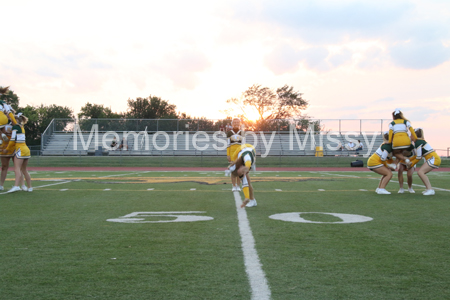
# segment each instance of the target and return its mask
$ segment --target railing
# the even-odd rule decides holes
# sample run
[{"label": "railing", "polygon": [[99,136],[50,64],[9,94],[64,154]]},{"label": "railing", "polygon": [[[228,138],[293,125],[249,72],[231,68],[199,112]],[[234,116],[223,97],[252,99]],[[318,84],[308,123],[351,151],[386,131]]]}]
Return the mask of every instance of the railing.
[{"label": "railing", "polygon": [[51,136],[54,132],[54,120],[56,119],[53,119],[47,127],[45,131],[42,133],[41,138],[41,149],[44,149],[44,147],[48,142]]},{"label": "railing", "polygon": [[[146,130],[148,133],[160,131],[175,131],[179,132],[186,131],[194,132],[201,131],[219,131],[221,127],[231,124],[231,120],[227,119],[89,119],[85,120],[65,119],[54,119],[49,125],[44,133],[47,135],[50,133],[73,132],[74,126],[79,125],[81,132],[89,132],[94,124],[97,124],[99,132],[114,131],[134,131],[138,132]],[[310,127],[317,131],[325,131],[370,133],[381,132],[388,130],[389,119],[293,119],[289,120],[274,120],[242,123],[242,127],[247,130],[264,131],[289,132],[292,125],[298,130],[306,131]]]}]

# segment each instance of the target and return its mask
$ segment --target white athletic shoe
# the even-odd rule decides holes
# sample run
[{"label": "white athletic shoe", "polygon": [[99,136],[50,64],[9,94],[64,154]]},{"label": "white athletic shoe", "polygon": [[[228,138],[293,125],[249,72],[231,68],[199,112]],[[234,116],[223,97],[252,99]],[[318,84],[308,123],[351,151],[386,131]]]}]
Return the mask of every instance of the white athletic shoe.
[{"label": "white athletic shoe", "polygon": [[30,189],[29,187],[27,191],[29,192],[33,192],[33,188],[31,187]]},{"label": "white athletic shoe", "polygon": [[408,192],[410,193],[414,193],[416,192],[412,189],[414,188],[408,188]]},{"label": "white athletic shoe", "polygon": [[232,192],[238,191],[236,189],[236,186],[232,186]]},{"label": "white athletic shoe", "polygon": [[236,187],[236,191],[241,191],[241,190],[240,186],[236,186],[235,189]]},{"label": "white athletic shoe", "polygon": [[22,191],[26,191],[29,189],[24,185],[21,186]]},{"label": "white athletic shoe", "polygon": [[4,142],[8,142],[9,140],[7,136],[3,133],[2,133],[1,137],[2,135],[2,139]]},{"label": "white athletic shoe", "polygon": [[4,187],[2,186],[0,186],[0,191],[4,190]]},{"label": "white athletic shoe", "polygon": [[18,191],[21,191],[21,188],[18,186],[13,186],[8,192],[10,193]]},{"label": "white athletic shoe", "polygon": [[385,189],[378,189],[377,194],[392,194],[390,192]]},{"label": "white athletic shoe", "polygon": [[255,199],[251,200],[250,200],[248,204],[247,203],[246,207],[253,207],[257,206],[257,203]]},{"label": "white athletic shoe", "polygon": [[376,188],[375,192],[378,193],[379,189],[380,188]]},{"label": "white athletic shoe", "polygon": [[228,177],[231,175],[231,171],[227,169],[226,171],[225,169],[225,175],[223,176]]},{"label": "white athletic shoe", "polygon": [[399,194],[403,194],[404,193],[404,189],[402,188],[400,188],[398,192]]},{"label": "white athletic shoe", "polygon": [[428,189],[430,190],[427,190],[422,194],[426,196],[429,195],[435,195],[435,191],[432,189]]}]

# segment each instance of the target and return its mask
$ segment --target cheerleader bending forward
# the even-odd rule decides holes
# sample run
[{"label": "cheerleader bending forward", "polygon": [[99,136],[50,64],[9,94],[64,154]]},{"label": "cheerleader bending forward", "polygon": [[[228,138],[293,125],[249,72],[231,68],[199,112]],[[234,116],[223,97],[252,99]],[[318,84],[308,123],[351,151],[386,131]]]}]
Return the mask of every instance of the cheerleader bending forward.
[{"label": "cheerleader bending forward", "polygon": [[31,184],[31,179],[29,174],[27,170],[27,166],[30,155],[30,151],[26,144],[25,137],[25,130],[23,126],[29,120],[20,113],[17,116],[18,124],[14,125],[12,129],[11,138],[6,149],[3,150],[3,153],[10,153],[13,149],[15,154],[14,160],[15,172],[15,185],[8,192],[14,192],[22,190],[20,188],[22,173],[25,178],[28,187],[27,189],[28,193],[33,191]]},{"label": "cheerleader bending forward", "polygon": [[[402,154],[402,150],[409,148],[411,144],[411,139],[414,141],[417,139],[415,132],[408,119],[406,119],[400,109],[396,109],[392,114],[393,120],[389,125],[389,138],[388,143],[392,144],[393,154],[397,159],[405,161],[408,167],[411,165],[410,160]],[[408,131],[411,135],[411,138],[409,136]]]},{"label": "cheerleader bending forward", "polygon": [[[407,176],[408,192],[411,193],[415,193],[414,189],[412,187],[413,179],[413,175],[415,170],[415,166],[410,166],[412,167],[408,168],[407,164],[404,160],[400,160],[398,166],[398,179],[400,188],[398,192],[399,193],[404,193],[404,190],[405,191],[403,187],[404,181],[403,174],[406,170]],[[409,148],[404,150],[402,154],[408,159],[410,160],[410,162],[416,158],[416,153],[414,144],[411,144]]]},{"label": "cheerleader bending forward", "polygon": [[426,188],[426,190],[422,193],[427,196],[430,195],[435,195],[435,191],[433,190],[427,174],[434,169],[438,169],[441,163],[441,159],[434,150],[424,139],[424,134],[422,128],[417,128],[415,132],[418,138],[415,143],[416,151],[416,158],[411,161],[413,166],[419,162],[423,157],[426,162],[420,168],[417,173],[420,178],[423,182]]},{"label": "cheerleader bending forward", "polygon": [[382,177],[376,190],[376,194],[392,194],[385,189],[387,185],[393,176],[392,172],[396,167],[392,158],[393,153],[391,144],[388,143],[389,135],[387,131],[383,135],[384,142],[368,160],[367,166],[370,170],[383,176]]},{"label": "cheerleader bending forward", "polygon": [[249,171],[255,169],[256,152],[254,146],[250,144],[243,144],[241,148],[235,151],[231,157],[232,161],[229,167],[232,176],[240,178],[242,181],[242,188],[245,198],[240,208],[247,207],[254,207],[258,205],[254,196],[254,192],[249,175]]}]

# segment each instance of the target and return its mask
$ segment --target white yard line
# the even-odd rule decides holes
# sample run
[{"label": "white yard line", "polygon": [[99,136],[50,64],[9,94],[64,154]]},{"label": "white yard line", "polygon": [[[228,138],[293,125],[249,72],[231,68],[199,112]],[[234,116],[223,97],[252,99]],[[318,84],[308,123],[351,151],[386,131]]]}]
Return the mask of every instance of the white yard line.
[{"label": "white yard line", "polygon": [[[71,182],[73,181],[65,181],[63,182],[59,182],[45,185],[41,186],[34,187],[33,185],[33,190],[38,188],[50,186],[62,184]],[[1,194],[6,194],[10,192],[8,191],[0,193]]]},{"label": "white yard line", "polygon": [[246,211],[245,209],[240,207],[242,202],[239,192],[233,192],[236,204],[239,226],[240,236],[241,234],[242,247],[244,258],[244,262],[252,293],[251,299],[256,300],[263,300],[270,299],[271,295],[271,292],[259,259],[255,246],[255,241],[250,226]]},{"label": "white yard line", "polygon": [[74,182],[71,180],[69,181],[59,182],[51,184],[45,185],[34,187],[32,188],[35,189],[44,187],[56,185],[63,184],[71,182]]}]

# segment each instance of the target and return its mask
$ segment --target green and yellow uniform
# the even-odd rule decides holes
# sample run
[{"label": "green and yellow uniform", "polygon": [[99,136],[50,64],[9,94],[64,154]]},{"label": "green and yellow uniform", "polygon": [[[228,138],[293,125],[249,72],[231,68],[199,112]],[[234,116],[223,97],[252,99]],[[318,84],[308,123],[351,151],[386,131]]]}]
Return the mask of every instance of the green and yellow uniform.
[{"label": "green and yellow uniform", "polygon": [[7,103],[2,100],[0,100],[0,128],[2,128],[9,123],[9,121],[7,116],[8,114],[14,126],[17,122],[15,118],[11,108]]},{"label": "green and yellow uniform", "polygon": [[367,163],[367,167],[370,169],[375,169],[383,166],[387,166],[388,163],[393,163],[392,156],[393,149],[392,148],[391,144],[382,144],[370,158],[368,159]]},{"label": "green and yellow uniform", "polygon": [[[403,155],[411,161],[413,161],[416,157],[416,152],[415,145],[413,144],[411,144],[409,148],[403,150]],[[407,166],[406,162],[404,160],[400,160],[399,163],[405,166]]]},{"label": "green and yellow uniform", "polygon": [[[9,141],[7,142],[3,141],[3,142],[0,147],[0,157],[10,157],[14,156],[15,148],[13,148],[9,149],[7,153],[3,153],[3,149],[4,150],[8,148]],[[4,126],[4,129],[5,133],[9,140],[10,138],[11,140],[12,128],[13,126],[9,124],[8,124]]]},{"label": "green and yellow uniform", "polygon": [[409,131],[412,137],[416,140],[417,138],[416,134],[414,130],[409,121],[402,119],[398,119],[393,121],[389,125],[389,143],[392,143],[392,147],[394,150],[399,149],[406,149],[410,146],[411,142],[408,132]]},{"label": "green and yellow uniform", "polygon": [[[243,144],[239,148],[235,150],[231,157],[231,161],[235,161],[239,159],[242,159],[243,164],[250,169],[255,165],[256,159],[256,152],[254,146],[250,144]],[[243,178],[242,176],[242,189],[246,199],[249,199],[250,195],[249,190],[249,184],[245,175]]]},{"label": "green and yellow uniform", "polygon": [[8,150],[8,153],[14,149],[14,153],[17,158],[22,159],[26,159],[30,158],[30,151],[26,144],[25,135],[25,130],[23,126],[18,124],[17,124],[12,127],[12,129],[11,138],[6,149]]},{"label": "green and yellow uniform", "polygon": [[419,162],[422,158],[424,158],[428,165],[433,168],[438,169],[441,163],[441,159],[434,150],[426,141],[422,139],[418,139],[415,143],[416,153],[416,159],[415,157],[412,161],[411,159],[412,166],[413,166]]},{"label": "green and yellow uniform", "polygon": [[233,129],[227,132],[227,156],[231,157],[234,152],[241,147],[242,144],[244,139],[244,132],[240,130],[237,128],[233,128]]}]

